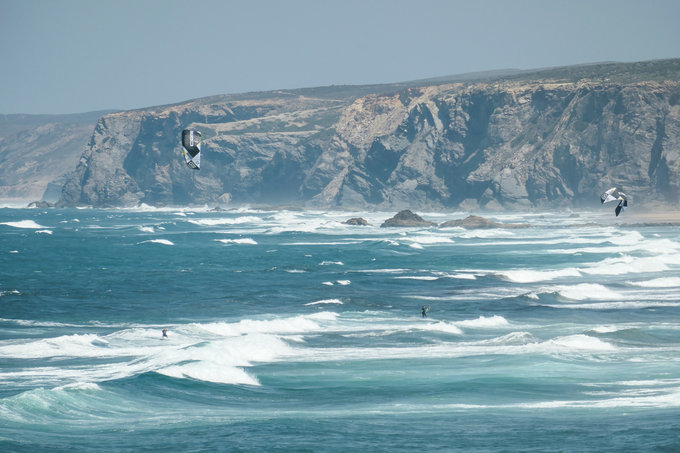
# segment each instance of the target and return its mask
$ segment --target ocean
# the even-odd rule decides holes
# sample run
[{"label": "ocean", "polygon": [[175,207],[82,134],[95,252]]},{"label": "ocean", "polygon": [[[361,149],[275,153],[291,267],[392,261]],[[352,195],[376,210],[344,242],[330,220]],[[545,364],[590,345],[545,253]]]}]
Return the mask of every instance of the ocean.
[{"label": "ocean", "polygon": [[[622,452],[667,452],[680,450],[680,247],[677,226],[622,223],[608,210],[575,213],[506,213],[486,216],[498,222],[531,224],[525,229],[379,228],[394,212],[271,211],[245,208],[216,212],[205,209],[1,209],[0,214],[0,452],[262,451],[275,452]],[[438,223],[468,215],[462,212],[418,214]],[[343,225],[349,217],[364,217],[370,226]]]}]

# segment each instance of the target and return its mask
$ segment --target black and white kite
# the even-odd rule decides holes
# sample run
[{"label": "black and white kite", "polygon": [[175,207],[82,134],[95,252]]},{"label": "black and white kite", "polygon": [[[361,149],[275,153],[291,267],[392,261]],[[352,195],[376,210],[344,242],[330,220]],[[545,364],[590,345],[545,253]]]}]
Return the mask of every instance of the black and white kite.
[{"label": "black and white kite", "polygon": [[617,216],[628,207],[628,203],[626,194],[621,191],[616,187],[613,187],[603,193],[600,197],[602,204],[614,201],[618,201],[617,207],[615,208],[615,212],[616,216]]},{"label": "black and white kite", "polygon": [[183,153],[185,161],[188,167],[192,169],[198,170],[200,169],[201,145],[201,133],[195,130],[185,129],[182,133],[182,137]]}]

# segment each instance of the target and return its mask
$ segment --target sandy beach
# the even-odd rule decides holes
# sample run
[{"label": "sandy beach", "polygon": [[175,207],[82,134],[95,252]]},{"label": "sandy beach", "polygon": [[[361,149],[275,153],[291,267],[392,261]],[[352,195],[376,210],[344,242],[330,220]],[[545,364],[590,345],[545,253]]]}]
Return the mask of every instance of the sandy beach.
[{"label": "sandy beach", "polygon": [[649,210],[637,210],[629,208],[625,212],[615,219],[620,223],[629,224],[676,224],[680,225],[680,210],[665,210],[661,209]]}]

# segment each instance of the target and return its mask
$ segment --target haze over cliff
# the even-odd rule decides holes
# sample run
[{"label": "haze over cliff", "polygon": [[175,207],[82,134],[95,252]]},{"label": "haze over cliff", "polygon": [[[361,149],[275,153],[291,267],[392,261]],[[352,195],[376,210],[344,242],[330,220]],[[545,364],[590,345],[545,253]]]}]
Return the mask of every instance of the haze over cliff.
[{"label": "haze over cliff", "polygon": [[[614,184],[623,187],[633,201],[654,200],[676,205],[680,194],[680,59],[634,63],[610,63],[506,74],[436,79],[392,85],[332,87],[215,96],[172,105],[102,115],[87,147],[64,185],[59,204],[101,206],[271,204],[340,208],[522,208],[589,205],[598,203],[598,193]],[[201,171],[188,170],[181,157],[180,134],[187,127],[200,129],[204,139]]]},{"label": "haze over cliff", "polygon": [[0,115],[0,200],[13,201],[37,200],[46,195],[52,201],[56,201],[61,193],[61,186],[64,182],[63,176],[74,169],[88,142],[92,135],[94,127],[100,117],[109,111],[99,111],[80,114],[60,115]]}]

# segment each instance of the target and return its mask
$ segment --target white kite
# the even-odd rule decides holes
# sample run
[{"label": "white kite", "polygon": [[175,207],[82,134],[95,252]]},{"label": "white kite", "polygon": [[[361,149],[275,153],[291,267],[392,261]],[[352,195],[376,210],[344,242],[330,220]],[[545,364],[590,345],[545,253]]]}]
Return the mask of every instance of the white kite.
[{"label": "white kite", "polygon": [[626,194],[621,191],[616,187],[613,187],[603,193],[600,197],[602,204],[614,201],[619,201],[615,210],[616,217],[623,211],[627,208],[628,203]]}]

